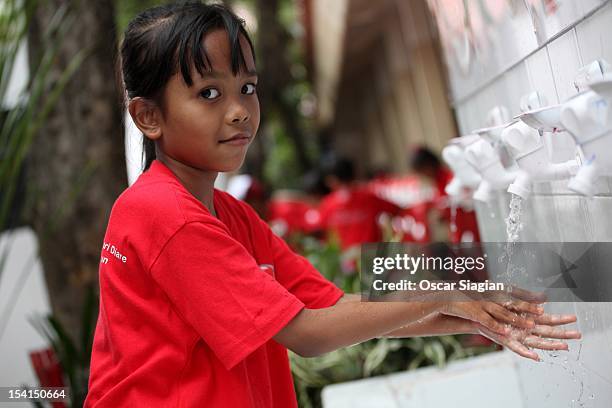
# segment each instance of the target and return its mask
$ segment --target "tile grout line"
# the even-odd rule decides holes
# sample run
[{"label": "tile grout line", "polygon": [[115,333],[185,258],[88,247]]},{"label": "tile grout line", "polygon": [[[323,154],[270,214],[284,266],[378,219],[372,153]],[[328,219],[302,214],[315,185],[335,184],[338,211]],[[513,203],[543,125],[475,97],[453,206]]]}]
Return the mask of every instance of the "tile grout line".
[{"label": "tile grout line", "polygon": [[[476,95],[489,86],[496,82],[508,72],[520,65],[520,63],[527,59],[542,49],[548,47],[548,45],[569,32],[584,21],[591,17],[612,2],[612,0],[606,0],[594,9],[590,11],[571,25],[564,28],[541,44],[538,47],[527,54],[520,60],[511,64],[488,80],[484,82],[460,98],[456,100],[451,101],[451,106],[455,107],[464,103]],[[579,54],[580,56],[580,51],[578,47]],[[576,40],[577,42],[577,36],[575,36]]]}]

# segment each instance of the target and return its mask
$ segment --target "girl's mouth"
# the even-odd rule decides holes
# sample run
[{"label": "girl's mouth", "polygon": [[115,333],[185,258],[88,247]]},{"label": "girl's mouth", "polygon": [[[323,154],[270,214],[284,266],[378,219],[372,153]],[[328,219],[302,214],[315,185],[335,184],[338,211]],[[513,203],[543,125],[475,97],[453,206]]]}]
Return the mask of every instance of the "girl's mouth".
[{"label": "girl's mouth", "polygon": [[225,144],[236,145],[240,146],[243,145],[248,144],[251,138],[248,134],[244,133],[238,133],[229,138],[219,141],[220,144]]}]

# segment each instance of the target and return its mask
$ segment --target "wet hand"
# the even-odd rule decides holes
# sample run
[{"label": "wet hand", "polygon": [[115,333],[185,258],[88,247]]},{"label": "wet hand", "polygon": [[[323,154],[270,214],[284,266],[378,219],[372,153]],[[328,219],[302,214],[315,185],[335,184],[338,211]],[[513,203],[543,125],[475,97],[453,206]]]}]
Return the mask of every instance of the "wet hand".
[{"label": "wet hand", "polygon": [[480,324],[476,326],[476,332],[488,338],[522,356],[536,361],[540,361],[539,355],[529,348],[547,350],[568,350],[568,344],[558,340],[581,339],[581,333],[576,330],[567,330],[557,327],[566,324],[572,323],[577,320],[576,316],[571,314],[560,315],[547,314],[543,313],[533,317],[536,324],[533,328],[529,329],[510,328],[509,332],[505,335],[491,330],[487,327]]},{"label": "wet hand", "polygon": [[548,300],[544,293],[530,291],[513,286],[509,286],[507,290],[501,291],[488,291],[483,294],[478,294],[480,299],[494,302],[507,309],[521,314],[526,313],[534,315],[541,315],[545,312],[542,305]]},{"label": "wet hand", "polygon": [[453,301],[445,303],[439,311],[441,314],[458,317],[471,321],[476,325],[481,326],[491,332],[501,335],[509,335],[513,327],[518,328],[533,329],[536,325],[535,320],[512,311],[505,307],[490,301],[482,301],[472,300],[470,301]]},{"label": "wet hand", "polygon": [[442,305],[440,312],[447,315],[454,316],[469,320],[486,328],[492,332],[504,335],[508,335],[513,328],[532,329],[536,327],[536,317],[543,316],[544,312],[542,304],[547,300],[543,294],[513,287],[510,291],[493,291],[486,293],[476,293],[463,291],[455,293],[453,299],[460,299],[460,301],[449,301]]}]

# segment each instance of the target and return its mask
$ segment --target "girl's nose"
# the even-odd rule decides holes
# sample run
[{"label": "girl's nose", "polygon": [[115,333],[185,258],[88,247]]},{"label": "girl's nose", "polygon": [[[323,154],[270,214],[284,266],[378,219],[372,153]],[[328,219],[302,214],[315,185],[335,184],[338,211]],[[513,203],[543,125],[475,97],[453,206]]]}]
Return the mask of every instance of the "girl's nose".
[{"label": "girl's nose", "polygon": [[230,122],[234,124],[244,122],[248,120],[250,116],[249,112],[242,104],[236,103],[228,110],[228,118]]},{"label": "girl's nose", "polygon": [[246,114],[238,117],[234,117],[232,120],[233,123],[238,123],[243,122],[247,120],[249,116],[250,115]]}]

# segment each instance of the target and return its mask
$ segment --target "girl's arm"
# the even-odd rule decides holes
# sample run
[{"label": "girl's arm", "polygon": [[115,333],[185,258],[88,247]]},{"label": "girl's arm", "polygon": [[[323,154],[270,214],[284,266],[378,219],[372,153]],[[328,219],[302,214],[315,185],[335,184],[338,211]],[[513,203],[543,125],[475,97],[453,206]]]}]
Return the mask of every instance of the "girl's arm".
[{"label": "girl's arm", "polygon": [[[555,327],[577,321],[575,315],[552,315],[544,313],[539,315],[533,315],[536,326],[530,330],[520,330],[512,329],[508,335],[501,335],[492,332],[475,322],[465,319],[436,312],[416,322],[411,323],[385,334],[381,337],[399,338],[421,336],[419,337],[456,334],[480,334],[524,357],[539,361],[539,356],[528,347],[546,350],[568,350],[567,344],[559,340],[581,339],[581,333],[575,330],[566,330]],[[358,302],[362,299],[359,294],[345,294],[338,302]]]},{"label": "girl's arm", "polygon": [[419,322],[414,322],[385,334],[381,337],[397,338],[416,337],[440,336],[458,334],[478,334],[477,325],[472,321],[457,317],[445,315],[440,313],[435,313],[426,317]]},{"label": "girl's arm", "polygon": [[[478,333],[477,325],[472,321],[457,317],[445,315],[437,312],[409,324],[384,334],[380,337],[398,338],[411,337],[422,337],[442,335],[463,334],[474,334]],[[361,301],[361,296],[357,294],[345,294],[337,303],[352,302],[357,302]]]},{"label": "girl's arm", "polygon": [[308,357],[317,356],[344,347],[382,336],[434,313],[442,312],[477,322],[493,332],[506,335],[509,331],[502,322],[513,322],[514,326],[529,327],[535,326],[533,320],[519,316],[492,302],[438,302],[434,301],[412,302],[370,302],[348,301],[338,303],[332,307],[321,309],[304,309],[274,336],[275,340],[301,356]]}]

